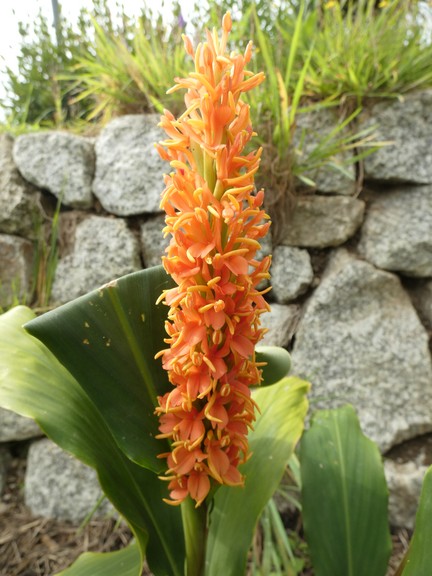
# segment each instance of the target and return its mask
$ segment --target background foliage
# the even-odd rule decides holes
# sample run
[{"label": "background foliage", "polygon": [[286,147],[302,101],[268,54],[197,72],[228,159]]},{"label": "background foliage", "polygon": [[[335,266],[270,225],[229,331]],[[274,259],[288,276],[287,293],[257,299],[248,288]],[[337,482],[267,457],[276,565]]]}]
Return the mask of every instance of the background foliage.
[{"label": "background foliage", "polygon": [[[369,98],[402,98],[404,93],[432,86],[431,6],[421,0],[280,0],[274,3],[263,0],[226,0],[197,3],[189,22],[185,21],[180,2],[175,3],[170,21],[144,5],[140,15],[132,18],[120,7],[112,14],[106,0],[92,0],[91,7],[82,10],[77,22],[68,22],[61,14],[56,35],[41,13],[31,28],[21,22],[19,26],[22,41],[16,71],[9,67],[4,72],[8,97],[0,104],[6,116],[5,128],[12,132],[53,127],[93,133],[114,116],[131,113],[160,112],[166,107],[176,114],[183,110],[182,91],[165,94],[176,76],[185,76],[193,64],[184,54],[181,37],[185,31],[196,40],[202,37],[204,27],[219,26],[224,11],[231,10],[235,22],[230,42],[241,50],[249,39],[253,39],[255,51],[251,66],[266,73],[267,80],[250,97],[251,117],[264,149],[260,178],[273,193],[267,197],[267,207],[273,218],[276,241],[279,217],[290,211],[290,204],[300,187],[314,188],[313,171],[325,166],[343,171],[377,149],[371,132],[358,131],[356,119]],[[335,131],[321,139],[312,150],[302,151],[302,136],[296,132],[299,117],[306,112],[330,106],[336,110]],[[344,159],[340,167],[332,161],[341,152]]]},{"label": "background foliage", "polygon": [[[309,103],[328,98],[341,103],[353,98],[359,102],[368,97],[395,97],[410,90],[432,85],[432,74],[429,64],[432,54],[430,33],[425,26],[425,2],[409,0],[282,0],[275,2],[244,0],[235,3],[229,0],[197,3],[191,22],[185,22],[179,2],[175,4],[171,20],[167,21],[144,5],[139,17],[131,17],[121,7],[116,14],[111,12],[106,0],[92,0],[91,7],[82,9],[77,22],[69,22],[60,14],[58,34],[54,34],[50,21],[40,13],[33,25],[18,23],[21,42],[16,71],[7,66],[3,71],[8,96],[0,105],[6,112],[7,122],[13,126],[24,124],[61,125],[75,123],[85,117],[97,122],[106,121],[111,115],[159,110],[165,107],[176,107],[175,97],[164,94],[174,76],[186,72],[180,35],[185,31],[200,38],[204,27],[218,25],[224,12],[231,9],[235,22],[231,42],[240,47],[251,37],[257,47],[253,65],[258,69],[268,68],[268,56],[260,45],[259,34],[263,34],[272,50],[271,56],[272,65],[284,78],[287,92],[293,94],[300,80],[302,85],[299,101]],[[278,91],[271,81],[262,87],[265,92],[262,106],[272,112],[272,102]],[[288,79],[286,73],[294,50],[296,58]],[[292,44],[299,17],[301,21],[296,45]],[[252,8],[257,12],[258,20],[251,17]],[[266,110],[256,109],[257,117]]]}]

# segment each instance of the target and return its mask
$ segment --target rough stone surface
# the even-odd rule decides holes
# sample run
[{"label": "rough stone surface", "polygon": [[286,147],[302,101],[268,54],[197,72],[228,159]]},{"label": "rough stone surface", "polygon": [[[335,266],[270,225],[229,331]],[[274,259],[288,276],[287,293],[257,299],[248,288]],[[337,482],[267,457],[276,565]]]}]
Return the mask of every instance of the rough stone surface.
[{"label": "rough stone surface", "polygon": [[[26,504],[33,515],[62,520],[67,520],[77,523],[82,522],[86,515],[90,513],[100,497],[102,492],[97,479],[96,472],[62,450],[48,439],[43,439],[31,444],[28,455],[27,467],[24,492]],[[105,501],[96,511],[95,515],[101,517],[113,510],[109,502]]]},{"label": "rough stone surface", "polygon": [[365,158],[365,170],[367,178],[379,180],[411,182],[421,184],[432,183],[432,134],[430,128],[432,121],[432,90],[406,95],[402,100],[388,100],[376,104],[371,108],[368,116],[363,116],[362,127],[376,126],[375,134],[378,141],[391,141],[390,145],[382,147],[373,154]]},{"label": "rough stone surface", "polygon": [[0,446],[0,495],[1,497],[6,482],[7,472],[11,456],[10,452],[4,447]]},{"label": "rough stone surface", "polygon": [[[296,115],[296,129],[294,139],[294,144],[297,148],[298,157],[297,161],[300,165],[306,162],[319,145],[323,145],[323,139],[328,138],[330,134],[340,122],[337,112],[333,109],[325,108],[319,110]],[[352,152],[347,151],[333,156],[326,165],[305,173],[315,184],[318,191],[325,194],[327,193],[345,195],[352,195],[355,191],[355,165],[348,162]],[[335,145],[338,139],[348,136],[348,130],[346,129],[327,142],[327,146]]]},{"label": "rough stone surface", "polygon": [[261,247],[261,249],[257,251],[256,255],[256,259],[260,261],[266,256],[272,254],[273,249],[271,232],[269,233],[259,240]]},{"label": "rough stone surface", "polygon": [[376,442],[383,451],[402,441],[432,429],[432,368],[427,336],[409,299],[396,275],[378,270],[368,263],[357,259],[341,248],[332,258],[320,284],[308,302],[297,332],[292,357],[297,373],[312,381],[312,394],[317,397],[317,407],[327,408],[349,403],[357,410],[364,432]]},{"label": "rough stone surface", "polygon": [[162,230],[165,226],[165,216],[161,214],[147,219],[141,226],[141,243],[144,262],[145,267],[157,266],[161,264],[161,258],[165,253],[165,248],[169,245],[170,239],[170,235],[164,238]]},{"label": "rough stone surface", "polygon": [[365,258],[376,266],[387,270],[396,271],[409,276],[424,277],[432,276],[432,186],[400,188],[374,194],[370,199],[358,249]]},{"label": "rough stone surface", "polygon": [[432,333],[432,280],[426,280],[424,281],[420,281],[419,285],[410,289],[409,292],[415,307],[424,326]]},{"label": "rough stone surface", "polygon": [[389,503],[389,517],[391,525],[413,529],[424,476],[428,468],[432,463],[432,435],[428,434],[413,439],[394,447],[384,458],[384,467],[390,494]]},{"label": "rough stone surface", "polygon": [[160,116],[154,115],[127,115],[115,119],[103,129],[96,143],[96,171],[93,187],[94,193],[107,211],[120,216],[136,215],[143,213],[159,213],[160,195],[164,188],[163,174],[169,171],[169,164],[161,159],[153,144],[163,139],[163,132],[156,126]]},{"label": "rough stone surface", "polygon": [[13,147],[13,138],[9,135],[4,133],[0,135],[0,232],[14,235],[23,236],[30,239],[34,239],[37,234],[37,226],[42,221],[43,217],[40,201],[40,193],[24,180],[18,171],[14,162],[12,153]]},{"label": "rough stone surface", "polygon": [[22,416],[12,411],[0,408],[0,442],[19,441],[38,437],[43,434],[41,430],[34,420]]},{"label": "rough stone surface", "polygon": [[313,272],[309,255],[307,251],[302,249],[285,246],[279,246],[274,249],[271,270],[272,296],[279,304],[285,304],[294,300],[306,291],[313,281]]},{"label": "rough stone surface", "polygon": [[124,220],[97,216],[91,216],[78,224],[75,231],[75,240],[72,252],[59,261],[55,274],[51,299],[55,303],[63,303],[95,289],[112,280],[141,268],[138,241],[128,228]]},{"label": "rough stone surface", "polygon": [[33,256],[34,250],[31,242],[20,237],[4,234],[0,234],[0,306],[5,308],[13,304],[17,301],[21,302],[25,301],[29,294],[31,289],[33,270]]},{"label": "rough stone surface", "polygon": [[93,202],[91,188],[94,172],[94,147],[90,140],[70,133],[48,131],[21,135],[16,139],[13,151],[14,160],[19,170],[26,180],[39,187],[48,190],[68,206],[79,208],[90,208]]},{"label": "rough stone surface", "polygon": [[[272,238],[271,233],[267,233],[264,237],[259,239],[260,244],[261,248],[256,252],[255,257],[256,260],[261,261],[266,256],[272,254],[273,250]],[[267,279],[263,279],[257,286],[257,290],[264,290],[269,286],[271,281]]]},{"label": "rough stone surface", "polygon": [[338,246],[353,236],[363,221],[364,209],[364,202],[355,198],[338,196],[328,197],[313,195],[298,198],[292,216],[286,225],[286,229],[282,233],[282,244],[292,246],[320,248]]},{"label": "rough stone surface", "polygon": [[401,463],[386,459],[384,463],[385,474],[389,491],[389,521],[392,526],[414,529],[416,514],[422,486],[423,479],[428,467],[414,462],[409,462]]},{"label": "rough stone surface", "polygon": [[268,330],[260,344],[271,346],[275,346],[288,347],[295,332],[300,316],[300,307],[297,305],[283,305],[275,303],[271,305],[271,312],[261,315],[261,325]]}]

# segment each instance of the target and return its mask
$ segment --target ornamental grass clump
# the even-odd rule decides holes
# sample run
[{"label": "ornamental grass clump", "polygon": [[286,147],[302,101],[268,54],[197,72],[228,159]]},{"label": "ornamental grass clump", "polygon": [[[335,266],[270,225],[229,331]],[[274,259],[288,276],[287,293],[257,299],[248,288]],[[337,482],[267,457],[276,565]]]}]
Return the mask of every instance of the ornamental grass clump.
[{"label": "ornamental grass clump", "polygon": [[242,99],[242,94],[264,81],[263,73],[254,74],[245,69],[252,56],[252,44],[247,45],[244,55],[227,53],[227,41],[231,26],[231,18],[228,12],[224,17],[222,36],[207,31],[207,43],[197,45],[195,53],[189,37],[183,37],[187,53],[194,58],[195,70],[185,78],[178,78],[171,91],[186,89],[186,110],[178,119],[166,110],[160,122],[168,137],[157,146],[162,158],[170,162],[173,172],[166,176],[161,206],[166,212],[165,234],[171,234],[171,241],[163,261],[164,268],[176,283],[175,287],[164,292],[161,298],[170,308],[166,325],[168,348],[159,352],[173,388],[158,399],[156,411],[160,418],[160,437],[171,440],[171,452],[160,455],[168,460],[165,478],[169,481],[170,503],[181,503],[189,494],[199,506],[212,489],[219,484],[240,486],[245,481],[237,466],[249,458],[247,434],[255,419],[255,407],[250,388],[260,383],[261,371],[255,356],[255,346],[265,332],[260,326],[260,315],[269,308],[257,286],[269,276],[270,256],[258,260],[259,241],[268,231],[271,222],[262,207],[264,191],[255,192],[254,177],[260,163],[261,149],[245,153],[245,148],[253,136],[248,106]]}]

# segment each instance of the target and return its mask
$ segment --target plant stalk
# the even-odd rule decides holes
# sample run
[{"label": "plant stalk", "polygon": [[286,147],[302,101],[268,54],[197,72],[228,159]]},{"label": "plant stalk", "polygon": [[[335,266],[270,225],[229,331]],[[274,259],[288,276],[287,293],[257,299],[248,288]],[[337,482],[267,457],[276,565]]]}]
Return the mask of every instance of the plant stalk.
[{"label": "plant stalk", "polygon": [[186,551],[185,572],[185,576],[204,576],[205,568],[205,560],[207,537],[208,532],[207,525],[207,506],[205,502],[196,508],[192,499],[189,497],[181,503],[181,508],[185,539]]}]

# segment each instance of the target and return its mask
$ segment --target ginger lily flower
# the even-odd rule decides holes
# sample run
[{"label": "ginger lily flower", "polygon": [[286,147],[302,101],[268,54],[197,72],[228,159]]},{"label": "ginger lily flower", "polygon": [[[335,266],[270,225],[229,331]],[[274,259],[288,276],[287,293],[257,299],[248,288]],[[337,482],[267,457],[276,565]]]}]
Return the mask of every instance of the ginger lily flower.
[{"label": "ginger lily flower", "polygon": [[162,264],[178,286],[163,293],[161,298],[170,308],[166,325],[168,348],[159,353],[174,389],[158,399],[156,411],[160,418],[160,437],[170,439],[172,452],[160,456],[167,459],[167,469],[164,479],[169,480],[170,503],[177,504],[189,496],[200,506],[214,484],[241,485],[245,481],[237,467],[249,457],[247,435],[255,419],[255,406],[249,386],[258,385],[262,376],[253,350],[265,331],[260,326],[260,314],[269,309],[257,285],[269,276],[270,256],[258,261],[259,240],[267,233],[270,223],[262,207],[263,191],[255,193],[254,176],[259,166],[261,150],[243,152],[253,135],[248,106],[240,96],[263,81],[263,73],[253,74],[245,68],[251,58],[252,46],[248,45],[244,54],[229,54],[226,49],[232,19],[228,12],[223,19],[221,36],[207,31],[207,41],[194,50],[190,38],[184,37],[186,52],[194,58],[195,70],[186,78],[176,78],[176,84],[171,90],[186,89],[186,110],[178,119],[166,110],[160,123],[168,137],[157,146],[161,156],[169,162],[173,170],[165,179],[166,187],[162,195],[161,207],[166,211],[165,233],[172,237]]}]

